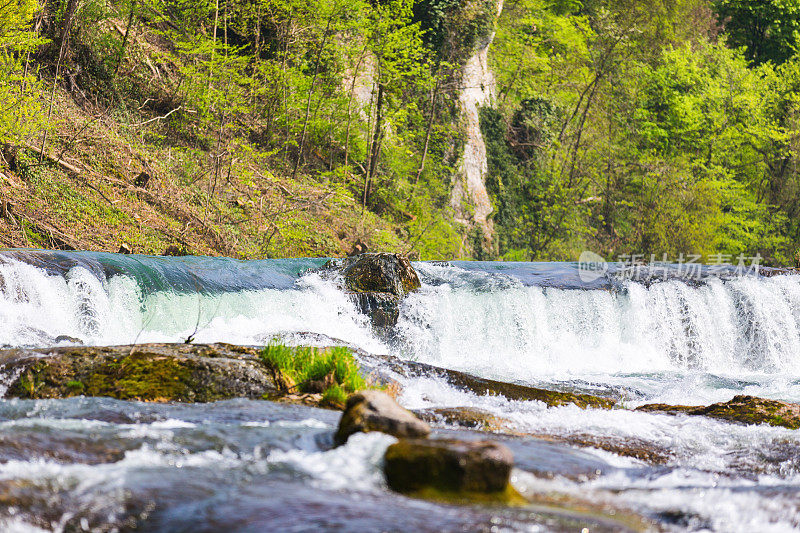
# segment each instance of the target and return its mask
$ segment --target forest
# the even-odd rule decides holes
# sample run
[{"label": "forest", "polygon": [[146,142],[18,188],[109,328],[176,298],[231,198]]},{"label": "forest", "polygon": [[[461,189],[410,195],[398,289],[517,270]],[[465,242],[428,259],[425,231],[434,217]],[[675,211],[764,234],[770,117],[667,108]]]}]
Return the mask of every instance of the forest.
[{"label": "forest", "polygon": [[[800,12],[799,0],[318,0],[46,0],[0,0],[0,241],[0,245],[116,250],[121,242],[137,253],[160,253],[166,245],[180,253],[257,257],[342,254],[353,248],[398,250],[420,259],[574,260],[585,249],[610,259],[637,253],[675,260],[688,253],[735,263],[737,257],[761,256],[769,264],[794,265],[800,245],[800,57],[797,53]],[[470,89],[483,93],[472,128],[465,96]],[[486,70],[477,88],[468,72],[484,59]],[[472,202],[482,193],[488,198],[483,209]],[[477,182],[470,180],[469,164],[477,165]],[[477,143],[478,158],[464,156]]]}]

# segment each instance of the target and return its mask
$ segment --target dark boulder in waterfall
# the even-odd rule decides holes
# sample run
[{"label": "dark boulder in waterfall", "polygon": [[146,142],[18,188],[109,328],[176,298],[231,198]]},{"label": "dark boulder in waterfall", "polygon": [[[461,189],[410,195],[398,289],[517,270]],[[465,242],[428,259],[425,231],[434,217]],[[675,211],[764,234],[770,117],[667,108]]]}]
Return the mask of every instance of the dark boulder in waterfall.
[{"label": "dark boulder in waterfall", "polygon": [[461,499],[481,499],[503,501],[522,499],[509,484],[510,473],[514,463],[513,454],[505,445],[490,441],[464,441],[448,439],[403,439],[387,448],[384,458],[384,471],[389,487],[398,492],[426,497]]},{"label": "dark boulder in waterfall", "polygon": [[681,413],[694,416],[704,416],[742,424],[766,424],[793,429],[800,429],[800,405],[786,402],[745,395],[737,395],[732,400],[705,406],[678,406],[663,404],[649,404],[638,407],[636,411],[655,412],[661,412],[674,415]]},{"label": "dark boulder in waterfall", "polygon": [[421,286],[419,277],[407,258],[399,254],[381,253],[367,253],[343,259],[338,267],[344,278],[347,288],[354,293],[378,292],[391,294],[401,297]]},{"label": "dark boulder in waterfall", "polygon": [[400,310],[399,306],[400,300],[397,296],[388,293],[374,292],[368,293],[355,293],[350,295],[358,310],[369,317],[374,328],[380,332],[387,332],[396,325],[399,318]]},{"label": "dark boulder in waterfall", "polygon": [[370,317],[373,325],[379,332],[387,333],[398,321],[400,301],[409,293],[421,287],[419,277],[407,258],[399,254],[383,253],[366,253],[342,259],[333,259],[317,271],[325,277],[340,276],[343,283],[343,289],[349,293],[359,311]]},{"label": "dark boulder in waterfall", "polygon": [[358,432],[383,432],[399,438],[408,437],[426,437],[430,432],[430,426],[417,418],[414,414],[400,406],[392,397],[383,392],[375,390],[367,390],[351,395],[348,399],[344,413],[341,419],[334,439],[337,445],[344,444],[351,435]]}]

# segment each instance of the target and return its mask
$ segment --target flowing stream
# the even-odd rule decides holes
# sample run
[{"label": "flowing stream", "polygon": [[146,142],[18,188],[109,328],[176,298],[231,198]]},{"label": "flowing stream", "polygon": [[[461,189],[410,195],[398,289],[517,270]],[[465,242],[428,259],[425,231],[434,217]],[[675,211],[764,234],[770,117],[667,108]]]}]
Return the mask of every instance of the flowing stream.
[{"label": "flowing stream", "polygon": [[[201,257],[173,258],[20,250],[0,252],[0,346],[42,347],[79,342],[95,345],[194,341],[262,345],[277,337],[293,343],[340,341],[370,353],[385,354],[509,382],[611,396],[631,407],[647,403],[706,405],[744,394],[800,402],[800,276],[706,276],[699,282],[581,281],[576,263],[415,263],[424,285],[403,302],[396,335],[390,341],[374,336],[368,322],[334,284],[306,271],[325,263],[320,259],[249,261]],[[379,530],[392,531],[530,531],[620,530],[614,519],[578,516],[549,507],[523,510],[452,506],[409,499],[388,492],[380,470],[381,455],[394,438],[377,434],[359,435],[340,448],[330,448],[330,435],[338,420],[336,412],[260,401],[236,400],[204,405],[136,403],[97,398],[42,401],[0,400],[0,529],[10,531],[126,531],[138,523],[149,531]],[[639,514],[666,530],[787,531],[800,526],[800,433],[770,426],[741,426],[704,418],[573,407],[547,408],[540,403],[460,391],[435,376],[399,377],[404,387],[400,402],[408,408],[472,406],[508,419],[518,432],[546,435],[549,440],[501,437],[516,454],[513,484],[526,495],[557,494],[607,510]],[[572,437],[600,439],[668,450],[666,464],[655,466],[595,448],[576,448],[560,441]],[[480,438],[479,434],[458,429],[459,438]],[[10,377],[0,375],[0,393]]]}]

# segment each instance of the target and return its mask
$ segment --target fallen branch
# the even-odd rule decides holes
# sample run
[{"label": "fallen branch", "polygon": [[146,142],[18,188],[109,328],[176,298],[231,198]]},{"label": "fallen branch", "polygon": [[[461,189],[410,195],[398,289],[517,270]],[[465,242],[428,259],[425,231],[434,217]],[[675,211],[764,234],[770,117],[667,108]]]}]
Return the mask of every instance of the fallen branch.
[{"label": "fallen branch", "polygon": [[182,106],[178,106],[178,107],[170,111],[166,114],[162,116],[153,118],[143,122],[130,125],[133,127],[137,127],[142,126],[155,121],[160,120],[166,119],[168,117],[173,113],[182,109]]},{"label": "fallen branch", "polygon": [[69,163],[58,157],[46,152],[23,141],[22,146],[34,152],[56,164],[69,172],[79,175],[83,172],[83,170]]}]

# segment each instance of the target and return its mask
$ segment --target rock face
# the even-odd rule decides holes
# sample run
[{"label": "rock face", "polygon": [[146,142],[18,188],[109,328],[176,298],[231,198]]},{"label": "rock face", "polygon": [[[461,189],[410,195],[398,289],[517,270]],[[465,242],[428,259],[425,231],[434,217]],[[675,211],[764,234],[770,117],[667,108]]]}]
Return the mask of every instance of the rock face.
[{"label": "rock face", "polygon": [[389,487],[396,491],[404,493],[417,493],[429,490],[445,493],[489,493],[501,494],[508,490],[510,473],[513,466],[513,454],[505,445],[489,441],[469,441],[426,439],[404,439],[388,447],[385,456],[384,470]]},{"label": "rock face", "polygon": [[351,395],[348,400],[336,434],[334,439],[337,445],[345,444],[350,435],[359,432],[366,432],[377,431],[389,434],[399,438],[410,437],[426,437],[430,432],[430,426],[417,418],[410,412],[399,405],[387,394],[380,391],[368,390]]},{"label": "rock face", "polygon": [[379,332],[386,333],[395,325],[399,316],[400,301],[410,292],[419,288],[421,284],[418,275],[406,257],[398,254],[380,253],[365,253],[357,256],[332,260],[319,270],[323,275],[340,274],[344,283],[344,288],[351,296],[359,311],[370,317],[373,325]]},{"label": "rock face", "polygon": [[[481,131],[479,108],[493,105],[495,98],[495,78],[489,66],[488,52],[494,38],[493,30],[478,46],[463,68],[459,101],[466,125],[466,138],[458,174],[451,195],[450,204],[456,214],[456,220],[462,223],[468,228],[479,227],[484,240],[483,246],[491,250],[494,231],[491,215],[493,208],[486,187],[485,180],[488,173],[488,163],[486,145]],[[500,17],[503,7],[503,1],[499,0],[496,6],[496,17]]]},{"label": "rock face", "polygon": [[13,378],[8,385],[7,396],[32,399],[80,396],[104,396],[127,400],[206,402],[238,397],[257,398],[278,392],[271,372],[256,356],[256,349],[223,344],[203,345],[168,344],[149,344],[145,345],[108,347],[63,347],[40,350],[7,350],[0,353],[0,363]]},{"label": "rock face", "polygon": [[766,424],[794,429],[800,429],[800,405],[796,404],[744,395],[739,395],[729,401],[700,407],[688,406],[674,406],[663,404],[652,404],[640,406],[636,411],[655,412],[662,412],[670,414],[684,413],[689,415],[710,417],[728,421],[746,424]]}]

